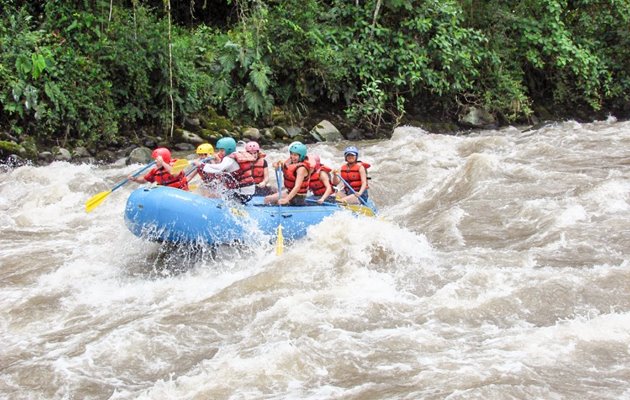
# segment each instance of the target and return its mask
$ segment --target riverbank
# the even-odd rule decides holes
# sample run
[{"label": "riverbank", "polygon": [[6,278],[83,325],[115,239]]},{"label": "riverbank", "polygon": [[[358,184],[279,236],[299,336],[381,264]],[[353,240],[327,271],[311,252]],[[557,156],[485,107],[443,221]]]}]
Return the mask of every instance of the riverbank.
[{"label": "riverbank", "polygon": [[[13,168],[25,164],[45,165],[55,161],[65,161],[75,163],[125,163],[146,162],[146,152],[134,153],[134,149],[145,148],[166,147],[174,151],[194,151],[200,143],[215,143],[219,138],[228,136],[245,141],[254,140],[265,146],[282,146],[294,141],[307,143],[385,139],[390,137],[396,125],[388,123],[367,128],[355,126],[342,116],[329,112],[315,112],[299,121],[292,116],[278,110],[273,113],[268,125],[258,127],[236,123],[209,108],[205,114],[199,114],[185,119],[181,125],[174,128],[172,133],[165,128],[156,133],[156,128],[146,127],[119,133],[117,142],[104,145],[96,141],[90,144],[74,143],[60,139],[56,143],[40,142],[29,136],[19,139],[5,132],[0,132],[0,163]],[[398,126],[408,126],[420,128],[428,132],[439,134],[466,134],[476,130],[495,129],[509,124],[482,109],[471,108],[461,112],[456,120],[440,120],[419,112],[405,114],[398,122]],[[575,120],[579,122],[589,122],[606,119],[609,114],[605,112],[577,117],[560,118],[542,110],[539,115],[534,115],[522,125],[536,128],[564,120]]]}]

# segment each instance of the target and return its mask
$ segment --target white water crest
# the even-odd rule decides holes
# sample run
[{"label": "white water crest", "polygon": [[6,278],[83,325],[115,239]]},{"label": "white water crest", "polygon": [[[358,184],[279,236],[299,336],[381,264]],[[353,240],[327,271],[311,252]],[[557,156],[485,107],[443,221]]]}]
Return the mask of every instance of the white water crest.
[{"label": "white water crest", "polygon": [[[398,127],[390,140],[359,142],[360,159],[371,164],[370,196],[381,210],[377,218],[355,217],[343,211],[310,228],[307,237],[286,246],[283,256],[276,256],[272,239],[237,247],[179,248],[147,242],[132,235],[122,221],[127,196],[138,185],[131,183],[114,192],[89,215],[83,205],[91,196],[112,186],[141,166],[92,166],[57,162],[45,167],[27,166],[0,170],[0,308],[0,399],[629,399],[630,395],[630,123],[612,119],[588,124],[567,121],[532,130],[513,127],[464,135],[437,135],[412,127]],[[345,143],[308,145],[329,166],[340,166]],[[271,161],[286,157],[286,147],[268,150]]]}]

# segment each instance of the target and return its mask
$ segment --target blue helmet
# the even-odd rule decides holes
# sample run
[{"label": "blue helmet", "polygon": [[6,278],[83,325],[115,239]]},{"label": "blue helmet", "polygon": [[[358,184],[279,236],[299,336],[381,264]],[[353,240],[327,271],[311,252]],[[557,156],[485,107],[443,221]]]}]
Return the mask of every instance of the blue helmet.
[{"label": "blue helmet", "polygon": [[344,151],[344,158],[349,154],[353,154],[354,156],[358,158],[359,154],[359,150],[354,146],[348,146]]},{"label": "blue helmet", "polygon": [[295,153],[299,155],[299,161],[303,161],[306,157],[307,153],[307,149],[305,145],[303,143],[299,142],[293,142],[289,148],[289,152],[291,153]]},{"label": "blue helmet", "polygon": [[230,155],[236,151],[236,140],[230,137],[226,137],[218,140],[215,147],[217,149],[224,149],[226,155]]}]

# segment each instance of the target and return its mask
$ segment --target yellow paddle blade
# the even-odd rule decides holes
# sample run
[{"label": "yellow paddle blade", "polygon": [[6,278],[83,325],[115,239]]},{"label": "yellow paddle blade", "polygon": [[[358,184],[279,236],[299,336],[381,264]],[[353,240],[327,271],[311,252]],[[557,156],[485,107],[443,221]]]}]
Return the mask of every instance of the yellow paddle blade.
[{"label": "yellow paddle blade", "polygon": [[343,207],[355,213],[362,214],[369,217],[374,217],[375,215],[374,211],[371,208],[361,205],[344,204]]},{"label": "yellow paddle blade", "polygon": [[113,191],[109,190],[107,191],[101,192],[95,195],[88,200],[85,204],[85,208],[86,212],[90,212],[103,202],[108,195]]},{"label": "yellow paddle blade", "polygon": [[185,159],[179,159],[173,164],[172,169],[172,174],[175,175],[182,171],[184,169],[189,165],[189,161]]},{"label": "yellow paddle blade", "polygon": [[283,240],[284,242],[282,231],[282,227],[280,224],[277,229],[277,233],[276,250],[276,255],[279,256],[283,254]]},{"label": "yellow paddle blade", "polygon": [[338,205],[339,204],[346,209],[355,213],[364,215],[370,217],[374,217],[376,216],[373,210],[367,206],[355,204],[350,204],[346,202],[338,201]]}]

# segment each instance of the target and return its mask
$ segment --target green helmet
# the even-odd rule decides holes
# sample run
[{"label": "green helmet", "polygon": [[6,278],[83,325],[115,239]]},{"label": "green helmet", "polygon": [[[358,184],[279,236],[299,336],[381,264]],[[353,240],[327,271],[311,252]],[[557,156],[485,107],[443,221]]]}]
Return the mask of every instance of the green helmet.
[{"label": "green helmet", "polygon": [[305,145],[300,142],[294,142],[289,148],[289,152],[291,153],[295,153],[299,155],[299,161],[303,161],[306,157],[307,153],[307,149]]},{"label": "green helmet", "polygon": [[217,149],[224,149],[226,155],[230,155],[236,151],[236,140],[230,137],[226,137],[218,140],[215,147]]}]

